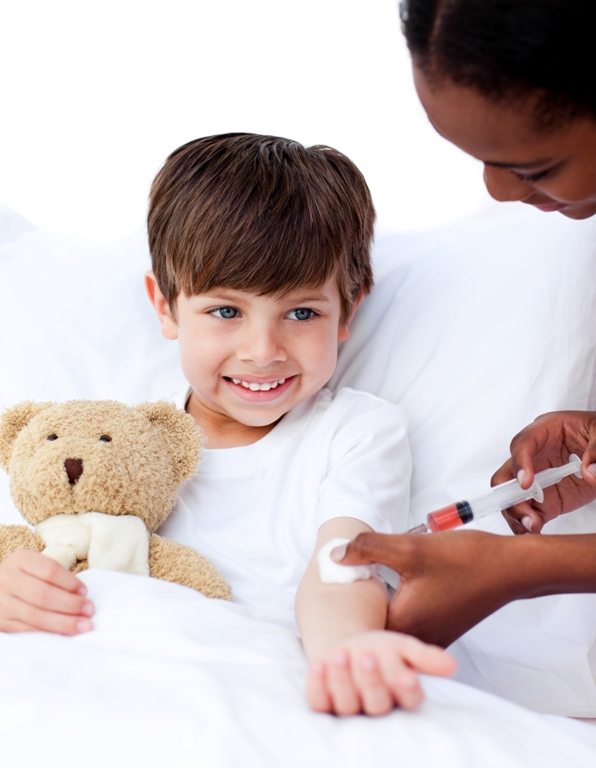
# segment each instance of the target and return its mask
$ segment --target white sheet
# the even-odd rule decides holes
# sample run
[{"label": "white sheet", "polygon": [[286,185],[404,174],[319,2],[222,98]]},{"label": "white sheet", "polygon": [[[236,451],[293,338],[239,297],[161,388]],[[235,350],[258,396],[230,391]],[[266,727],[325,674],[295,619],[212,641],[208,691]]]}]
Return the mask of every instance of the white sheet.
[{"label": "white sheet", "polygon": [[298,642],[288,630],[250,618],[240,607],[207,599],[184,588],[146,578],[93,570],[83,576],[97,605],[96,631],[73,639],[41,634],[0,637],[0,745],[8,765],[57,767],[77,761],[89,768],[131,765],[154,768],[270,768],[316,767],[435,768],[544,768],[550,766],[593,768],[596,751],[596,727],[559,718],[541,716],[454,681],[425,680],[426,702],[416,714],[397,711],[383,718],[338,718],[308,712],[303,694],[305,663]]}]

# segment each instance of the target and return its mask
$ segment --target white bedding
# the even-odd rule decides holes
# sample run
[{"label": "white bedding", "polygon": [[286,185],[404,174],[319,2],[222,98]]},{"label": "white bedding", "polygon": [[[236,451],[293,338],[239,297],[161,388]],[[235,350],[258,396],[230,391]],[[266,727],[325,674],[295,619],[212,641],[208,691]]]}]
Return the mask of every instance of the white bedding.
[{"label": "white bedding", "polygon": [[9,765],[65,765],[77,760],[90,768],[128,765],[171,768],[268,767],[369,766],[399,768],[462,768],[526,768],[550,766],[593,768],[596,751],[596,728],[553,716],[539,715],[454,681],[425,680],[427,701],[416,714],[397,711],[380,719],[354,718],[342,719],[308,712],[303,695],[305,664],[297,639],[287,630],[251,618],[236,606],[210,600],[181,587],[135,576],[94,571],[83,576],[99,608],[96,631],[70,640],[49,635],[0,636],[0,678],[2,685],[0,740],[3,755],[12,755]]},{"label": "white bedding", "polygon": [[[185,589],[148,579],[93,571],[84,576],[97,609],[96,631],[74,640],[40,634],[0,637],[0,755],[11,756],[6,765],[61,765],[76,759],[88,766],[248,766],[359,765],[457,768],[596,765],[596,726],[558,716],[596,717],[596,597],[564,596],[514,603],[479,625],[453,647],[461,663],[456,680],[425,680],[427,701],[416,714],[399,712],[377,720],[358,718],[341,720],[308,712],[303,699],[304,663],[297,639],[283,629],[254,619],[237,606],[210,601]],[[596,222],[576,222],[518,210],[415,235],[387,237],[377,245],[378,285],[374,297],[365,303],[341,358],[336,382],[368,388],[401,402],[409,416],[415,470],[411,511],[413,522],[441,504],[486,488],[491,471],[505,458],[510,436],[539,412],[555,407],[594,408],[596,357]],[[143,238],[113,243],[74,240],[36,231],[6,211],[0,219],[0,346],[0,408],[24,399],[115,398],[134,403],[182,388],[175,346],[161,340],[142,290],[141,273],[148,265]],[[589,508],[556,523],[561,530],[595,530],[596,512]],[[18,521],[3,475],[0,479],[0,522]],[[484,526],[505,533],[504,524],[495,518]]]}]

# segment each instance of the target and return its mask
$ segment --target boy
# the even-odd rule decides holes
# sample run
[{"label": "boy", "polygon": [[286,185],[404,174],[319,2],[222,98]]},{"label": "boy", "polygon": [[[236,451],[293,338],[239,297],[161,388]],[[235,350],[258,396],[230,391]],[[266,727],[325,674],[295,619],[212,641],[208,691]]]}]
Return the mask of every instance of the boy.
[{"label": "boy", "polygon": [[[410,708],[422,697],[415,670],[449,675],[454,662],[445,652],[406,636],[386,631],[387,597],[384,585],[375,578],[347,584],[328,584],[321,581],[316,554],[329,540],[371,530],[390,531],[405,523],[410,461],[400,409],[368,394],[345,389],[333,396],[324,387],[335,369],[338,343],[346,339],[355,309],[372,284],[370,257],[374,212],[367,185],[357,168],[341,153],[326,147],[305,147],[288,139],[248,134],[229,134],[198,139],[179,148],[167,160],[152,185],[147,225],[153,270],[146,277],[147,291],[166,338],[178,340],[183,371],[190,386],[179,402],[194,417],[206,438],[199,474],[182,489],[177,507],[161,533],[199,548],[229,578],[236,601],[256,615],[295,628],[294,612],[311,665],[306,688],[312,709],[340,714],[383,714],[398,705]],[[88,629],[93,608],[73,575],[40,563],[43,556],[27,553],[0,570],[0,621],[18,617],[19,625],[71,633]],[[2,600],[16,586],[20,600]],[[36,599],[40,580],[44,582],[44,600]],[[29,621],[33,601],[35,621]]]}]

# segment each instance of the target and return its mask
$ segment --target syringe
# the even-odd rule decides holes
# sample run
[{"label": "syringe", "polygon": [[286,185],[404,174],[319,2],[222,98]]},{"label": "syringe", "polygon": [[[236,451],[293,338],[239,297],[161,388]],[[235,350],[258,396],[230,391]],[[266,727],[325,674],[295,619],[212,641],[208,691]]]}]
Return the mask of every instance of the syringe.
[{"label": "syringe", "polygon": [[522,489],[517,479],[512,480],[493,487],[485,494],[472,501],[464,500],[456,502],[427,514],[426,522],[412,528],[406,533],[428,533],[449,530],[486,516],[508,508],[518,503],[531,499],[542,502],[544,497],[543,489],[556,484],[564,478],[573,474],[581,478],[581,461],[577,455],[571,453],[568,463],[560,466],[546,469],[535,474],[534,483],[527,489]]}]

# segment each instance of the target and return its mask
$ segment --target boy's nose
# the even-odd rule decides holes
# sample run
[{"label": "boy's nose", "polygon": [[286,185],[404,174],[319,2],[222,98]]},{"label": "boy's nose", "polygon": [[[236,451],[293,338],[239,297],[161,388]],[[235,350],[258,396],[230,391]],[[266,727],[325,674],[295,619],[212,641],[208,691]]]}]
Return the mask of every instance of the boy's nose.
[{"label": "boy's nose", "polygon": [[276,333],[270,329],[259,327],[246,334],[238,351],[238,356],[240,360],[251,362],[260,367],[265,367],[273,363],[286,361],[287,357],[284,346]]},{"label": "boy's nose", "polygon": [[532,184],[523,180],[518,177],[508,169],[484,165],[484,180],[487,190],[492,197],[499,202],[518,201],[526,199],[535,192]]}]

